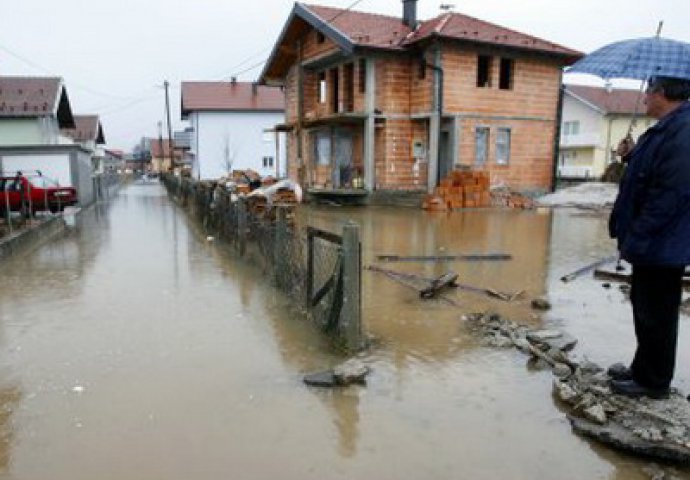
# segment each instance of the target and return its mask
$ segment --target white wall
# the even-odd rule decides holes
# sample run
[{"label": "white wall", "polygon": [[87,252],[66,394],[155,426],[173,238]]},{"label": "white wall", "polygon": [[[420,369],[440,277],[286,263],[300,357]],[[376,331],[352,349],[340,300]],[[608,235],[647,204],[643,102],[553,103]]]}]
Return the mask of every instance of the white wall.
[{"label": "white wall", "polygon": [[561,128],[562,130],[564,122],[576,121],[580,121],[580,134],[599,134],[601,130],[601,123],[604,115],[566,93],[564,97]]},{"label": "white wall", "polygon": [[[227,174],[226,158],[231,161],[233,170],[253,169],[263,176],[276,174],[276,162],[280,162],[280,176],[285,176],[285,134],[280,134],[278,159],[276,156],[275,133],[265,133],[264,130],[273,128],[284,121],[284,114],[280,112],[273,113],[265,112],[195,112],[190,115],[190,122],[194,130],[192,142],[192,150],[195,154],[194,175],[201,179],[215,179]],[[273,167],[263,168],[263,157],[273,157]]]},{"label": "white wall", "polygon": [[2,155],[2,169],[5,174],[9,173],[13,174],[19,170],[26,174],[34,174],[36,170],[40,170],[44,176],[58,181],[61,186],[73,186],[70,165],[70,155],[67,153],[59,154],[38,154],[16,155]]}]

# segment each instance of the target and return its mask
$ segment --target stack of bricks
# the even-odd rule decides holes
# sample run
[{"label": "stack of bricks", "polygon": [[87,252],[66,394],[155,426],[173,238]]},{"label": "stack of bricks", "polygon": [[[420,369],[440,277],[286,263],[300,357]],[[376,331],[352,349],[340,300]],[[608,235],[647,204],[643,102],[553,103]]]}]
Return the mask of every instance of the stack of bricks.
[{"label": "stack of bricks", "polygon": [[[440,185],[435,190],[434,195],[430,195],[424,200],[423,207],[428,210],[450,210],[464,208],[484,207],[491,206],[490,182],[488,173],[484,171],[466,171],[454,170],[445,178],[440,181]],[[443,205],[442,209],[439,204]]]}]

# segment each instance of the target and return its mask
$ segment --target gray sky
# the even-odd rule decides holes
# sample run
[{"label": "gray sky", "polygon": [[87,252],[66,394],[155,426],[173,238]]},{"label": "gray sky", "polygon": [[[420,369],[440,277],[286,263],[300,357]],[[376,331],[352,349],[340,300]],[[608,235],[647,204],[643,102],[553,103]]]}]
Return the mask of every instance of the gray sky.
[{"label": "gray sky", "polygon": [[[141,136],[157,136],[157,122],[164,119],[163,79],[170,80],[173,127],[179,130],[183,125],[179,117],[179,83],[188,80],[226,80],[234,74],[241,80],[253,81],[261,71],[261,65],[245,71],[266,59],[294,3],[287,0],[89,0],[0,0],[3,4],[0,16],[0,75],[55,75],[64,77],[74,113],[100,113],[109,147],[130,150]],[[663,36],[690,42],[690,6],[683,0],[418,0],[418,17],[423,20],[438,15],[440,3],[455,3],[457,12],[467,14],[586,52],[617,40],[654,35],[659,20],[664,20]],[[353,9],[398,16],[402,11],[401,0],[361,0]],[[306,3],[346,8],[356,0],[310,0]]]}]

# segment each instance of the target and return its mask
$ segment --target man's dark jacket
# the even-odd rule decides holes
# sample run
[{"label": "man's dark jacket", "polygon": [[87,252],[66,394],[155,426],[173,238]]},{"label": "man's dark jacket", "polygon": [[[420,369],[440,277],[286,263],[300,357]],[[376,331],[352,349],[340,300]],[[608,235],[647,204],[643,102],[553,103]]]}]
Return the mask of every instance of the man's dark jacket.
[{"label": "man's dark jacket", "polygon": [[609,222],[609,231],[612,238],[617,238],[619,251],[624,259],[633,264],[648,265],[682,266],[690,264],[690,103],[686,102],[661,119],[644,133],[629,156],[629,160]]}]

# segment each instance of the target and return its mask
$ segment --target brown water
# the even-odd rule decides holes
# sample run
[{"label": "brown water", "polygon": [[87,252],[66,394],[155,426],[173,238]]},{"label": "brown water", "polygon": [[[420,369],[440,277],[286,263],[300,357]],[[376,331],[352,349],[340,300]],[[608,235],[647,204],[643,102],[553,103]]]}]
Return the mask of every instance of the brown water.
[{"label": "brown water", "polygon": [[[349,218],[361,224],[365,264],[371,264],[375,254],[413,254],[507,252],[515,256],[511,262],[385,264],[390,268],[429,276],[456,269],[462,282],[504,291],[526,290],[524,298],[509,305],[468,291],[451,294],[461,308],[438,301],[420,301],[414,292],[377,273],[364,271],[363,286],[366,329],[381,342],[362,358],[374,369],[367,386],[334,391],[312,389],[302,384],[302,374],[342,362],[311,324],[292,311],[291,302],[270,286],[260,271],[192,229],[185,214],[171,204],[160,186],[132,185],[111,203],[88,210],[68,233],[30,255],[2,264],[0,280],[0,478],[17,479],[347,479],[532,479],[649,478],[640,471],[648,463],[599,447],[572,434],[563,413],[551,398],[551,373],[527,368],[525,357],[515,351],[484,348],[462,327],[461,313],[491,309],[524,323],[564,328],[581,340],[576,352],[602,364],[629,358],[634,347],[629,308],[617,287],[607,290],[589,277],[564,285],[557,278],[590,261],[611,253],[614,247],[605,236],[605,218],[560,212],[472,211],[438,216],[414,210],[386,209],[304,208],[299,217],[313,225],[337,229]],[[689,351],[685,317],[682,321],[676,384],[690,391]],[[528,300],[545,295],[555,307],[545,315],[534,315]]]}]

